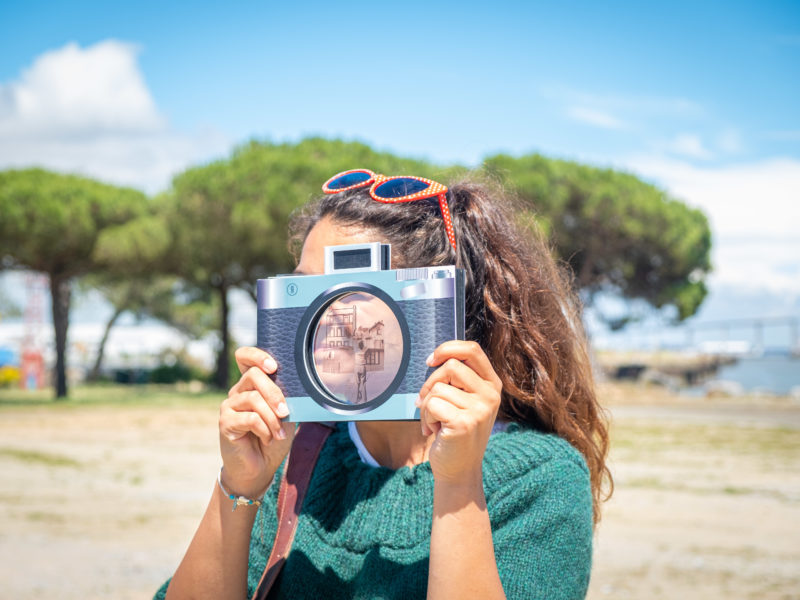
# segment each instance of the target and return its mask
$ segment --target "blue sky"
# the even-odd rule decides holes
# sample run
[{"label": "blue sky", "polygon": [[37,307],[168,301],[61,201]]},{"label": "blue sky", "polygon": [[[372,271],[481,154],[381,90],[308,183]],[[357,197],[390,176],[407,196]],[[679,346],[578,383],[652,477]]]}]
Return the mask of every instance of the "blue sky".
[{"label": "blue sky", "polygon": [[0,81],[12,81],[42,53],[75,42],[83,48],[110,38],[137,45],[139,66],[159,111],[176,130],[216,129],[236,142],[249,137],[293,138],[309,133],[357,137],[397,151],[445,161],[477,162],[486,153],[502,150],[519,153],[533,150],[602,162],[624,153],[647,151],[671,141],[683,130],[706,140],[693,154],[709,164],[782,154],[797,155],[800,145],[800,119],[795,103],[800,91],[800,9],[796,3],[675,3],[642,7],[634,3],[601,3],[549,4],[501,1],[492,4],[408,2],[397,8],[388,3],[350,2],[345,10],[336,3],[284,3],[279,7],[241,3],[139,3],[135,4],[23,2],[2,9]]},{"label": "blue sky", "polygon": [[533,151],[631,171],[709,213],[715,238],[713,292],[700,317],[723,318],[747,311],[800,315],[800,109],[800,6],[797,2],[545,3],[499,1],[491,3],[460,2],[348,3],[209,3],[5,2],[0,9],[0,167],[40,164],[158,191],[184,166],[227,154],[233,146],[252,137],[282,140],[317,134],[363,140],[376,147],[446,163],[478,164],[482,156],[501,151],[519,154]]}]

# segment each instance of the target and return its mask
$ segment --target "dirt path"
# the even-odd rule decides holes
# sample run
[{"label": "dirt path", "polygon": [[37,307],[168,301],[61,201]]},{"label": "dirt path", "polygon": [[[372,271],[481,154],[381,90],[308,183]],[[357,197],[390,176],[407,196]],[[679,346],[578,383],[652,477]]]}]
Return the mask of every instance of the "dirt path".
[{"label": "dirt path", "polygon": [[[216,432],[217,408],[205,401],[194,407],[114,406],[0,408],[0,598],[148,598],[177,565],[211,494],[219,463]],[[597,536],[590,598],[800,599],[800,435],[796,428],[800,407],[784,406],[745,411],[738,405],[711,407],[711,414],[678,404],[647,406],[615,403],[612,462],[618,488],[607,506]]]},{"label": "dirt path", "polygon": [[611,463],[617,487],[598,530],[589,598],[708,599],[800,599],[800,431],[800,407],[787,402],[697,401],[676,400],[655,404],[613,404]]},{"label": "dirt path", "polygon": [[217,410],[211,406],[178,409],[91,407],[70,410],[34,409],[5,409],[0,412],[0,540],[0,598],[148,598],[177,565],[211,493],[219,463],[216,432]]},{"label": "dirt path", "polygon": [[771,406],[761,407],[738,405],[740,404],[717,406],[705,404],[699,405],[681,404],[675,405],[625,405],[612,407],[613,416],[626,422],[635,419],[644,419],[656,422],[677,422],[691,424],[724,424],[742,427],[783,428],[800,430],[800,409],[791,406],[781,407]]}]

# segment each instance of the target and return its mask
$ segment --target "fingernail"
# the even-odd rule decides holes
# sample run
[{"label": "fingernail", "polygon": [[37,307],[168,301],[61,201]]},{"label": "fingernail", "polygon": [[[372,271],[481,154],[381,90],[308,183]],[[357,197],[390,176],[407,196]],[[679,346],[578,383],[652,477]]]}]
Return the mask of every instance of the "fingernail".
[{"label": "fingernail", "polygon": [[279,417],[285,417],[289,415],[289,410],[287,405],[285,402],[281,402],[277,407],[276,411]]},{"label": "fingernail", "polygon": [[434,353],[432,353],[427,357],[426,362],[426,364],[429,366],[433,366]]},{"label": "fingernail", "polygon": [[271,373],[275,372],[277,369],[277,364],[274,359],[270,358],[263,360],[263,366],[266,372]]},{"label": "fingernail", "polygon": [[277,435],[278,439],[282,440],[286,438],[286,434],[284,429],[282,428],[281,428],[277,431]]},{"label": "fingernail", "polygon": [[415,401],[415,406],[418,407],[421,405],[422,400],[422,396],[420,395],[418,395],[418,397]]}]

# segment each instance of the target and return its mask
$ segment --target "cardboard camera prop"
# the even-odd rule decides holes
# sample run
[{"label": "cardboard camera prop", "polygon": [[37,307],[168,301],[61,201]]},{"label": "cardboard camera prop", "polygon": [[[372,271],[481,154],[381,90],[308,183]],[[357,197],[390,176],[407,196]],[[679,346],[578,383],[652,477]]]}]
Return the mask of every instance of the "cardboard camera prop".
[{"label": "cardboard camera prop", "polygon": [[279,365],[274,380],[283,392],[290,410],[289,421],[410,420],[419,418],[419,411],[415,404],[420,389],[432,370],[426,364],[426,358],[444,341],[464,338],[464,271],[451,266],[390,270],[390,244],[373,243],[325,247],[325,275],[284,275],[257,280],[257,345],[271,354]]}]

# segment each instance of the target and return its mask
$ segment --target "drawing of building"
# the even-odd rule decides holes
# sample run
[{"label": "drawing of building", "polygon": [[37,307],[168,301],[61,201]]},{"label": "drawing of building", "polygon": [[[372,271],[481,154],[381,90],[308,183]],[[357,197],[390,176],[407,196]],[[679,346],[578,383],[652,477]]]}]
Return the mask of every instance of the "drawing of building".
[{"label": "drawing of building", "polygon": [[364,353],[364,362],[367,371],[379,371],[383,370],[384,364],[384,340],[383,333],[384,325],[383,321],[378,321],[369,328],[363,327],[359,327],[352,338],[356,341],[356,346],[358,350]]},{"label": "drawing of building", "polygon": [[357,306],[350,308],[329,308],[323,316],[324,337],[322,345],[323,353],[323,360],[322,371],[326,373],[340,373],[342,369],[342,363],[351,363],[353,354],[352,337],[352,332],[355,328],[357,315]]},{"label": "drawing of building", "polygon": [[357,305],[350,308],[330,308],[323,317],[324,336],[322,344],[323,356],[322,372],[327,373],[342,373],[343,364],[354,365],[355,369],[361,364],[365,365],[367,372],[384,370],[384,341],[383,334],[384,326],[383,321],[379,321],[368,327],[364,326],[358,327],[357,322]]}]

